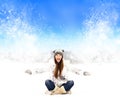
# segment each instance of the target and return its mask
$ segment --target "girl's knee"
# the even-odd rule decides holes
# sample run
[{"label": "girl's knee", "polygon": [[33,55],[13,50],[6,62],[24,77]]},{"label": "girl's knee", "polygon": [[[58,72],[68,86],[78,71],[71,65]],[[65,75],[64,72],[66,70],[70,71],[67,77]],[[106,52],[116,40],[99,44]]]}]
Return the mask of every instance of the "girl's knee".
[{"label": "girl's knee", "polygon": [[46,80],[45,81],[45,85],[51,84],[52,82],[52,81],[48,79]]},{"label": "girl's knee", "polygon": [[69,80],[68,83],[73,86],[74,85],[74,81],[73,80]]}]

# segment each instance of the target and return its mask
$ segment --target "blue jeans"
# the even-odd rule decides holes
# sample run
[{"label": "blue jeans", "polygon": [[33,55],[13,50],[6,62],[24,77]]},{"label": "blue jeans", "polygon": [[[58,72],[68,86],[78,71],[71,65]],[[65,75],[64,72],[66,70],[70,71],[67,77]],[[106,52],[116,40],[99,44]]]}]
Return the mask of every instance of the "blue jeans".
[{"label": "blue jeans", "polygon": [[[74,81],[72,80],[71,80],[67,81],[67,82],[62,84],[61,86],[64,86],[65,90],[68,91],[73,87],[74,83]],[[46,80],[45,83],[46,86],[49,91],[53,90],[55,87],[55,83],[51,80]]]}]

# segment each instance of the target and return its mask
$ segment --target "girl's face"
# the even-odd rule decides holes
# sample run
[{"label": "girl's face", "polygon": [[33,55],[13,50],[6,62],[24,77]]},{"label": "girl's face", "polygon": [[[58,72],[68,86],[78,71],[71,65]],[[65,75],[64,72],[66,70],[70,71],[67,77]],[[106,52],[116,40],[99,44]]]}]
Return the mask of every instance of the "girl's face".
[{"label": "girl's face", "polygon": [[58,63],[61,61],[62,57],[62,55],[58,54],[57,55],[56,53],[55,58]]}]

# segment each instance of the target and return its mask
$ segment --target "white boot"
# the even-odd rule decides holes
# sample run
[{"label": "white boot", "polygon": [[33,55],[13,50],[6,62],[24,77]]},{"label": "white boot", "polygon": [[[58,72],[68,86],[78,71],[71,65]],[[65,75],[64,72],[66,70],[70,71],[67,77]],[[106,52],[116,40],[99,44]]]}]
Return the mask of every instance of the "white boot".
[{"label": "white boot", "polygon": [[58,88],[58,86],[54,86],[56,87],[52,90],[50,91],[48,90],[44,93],[46,94],[53,95],[54,93]]},{"label": "white boot", "polygon": [[66,91],[63,85],[62,87],[58,87],[53,93],[54,94],[66,94]]}]

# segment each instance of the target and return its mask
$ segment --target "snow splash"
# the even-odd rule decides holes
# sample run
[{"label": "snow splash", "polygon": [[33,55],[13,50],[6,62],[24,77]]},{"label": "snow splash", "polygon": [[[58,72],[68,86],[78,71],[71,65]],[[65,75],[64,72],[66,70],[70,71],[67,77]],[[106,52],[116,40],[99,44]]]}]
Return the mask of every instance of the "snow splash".
[{"label": "snow splash", "polygon": [[[119,20],[119,15],[120,15],[116,8],[117,8],[117,4],[113,3],[101,3],[99,7],[90,8],[90,13],[83,22],[83,24],[82,29],[78,30],[71,34],[72,37],[67,37],[67,38],[63,36],[61,37],[57,36],[60,34],[52,31],[51,28],[41,24],[41,26],[36,26],[36,24],[32,24],[29,22],[33,19],[30,19],[31,15],[30,13],[32,12],[34,7],[33,7],[28,4],[22,9],[20,10],[16,7],[14,3],[9,4],[0,2],[1,5],[0,10],[0,58],[3,59],[8,59],[12,60],[21,61],[48,62],[52,57],[52,50],[60,48],[65,50],[65,59],[69,60],[71,62],[76,63],[81,62],[79,63],[94,62],[120,62],[120,28],[118,24]],[[43,17],[39,16],[39,22],[42,22]],[[66,35],[70,33],[65,31],[63,35]],[[43,29],[46,27],[47,31]],[[29,9],[27,8],[30,7]],[[36,22],[37,23],[38,19]]]}]

